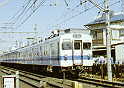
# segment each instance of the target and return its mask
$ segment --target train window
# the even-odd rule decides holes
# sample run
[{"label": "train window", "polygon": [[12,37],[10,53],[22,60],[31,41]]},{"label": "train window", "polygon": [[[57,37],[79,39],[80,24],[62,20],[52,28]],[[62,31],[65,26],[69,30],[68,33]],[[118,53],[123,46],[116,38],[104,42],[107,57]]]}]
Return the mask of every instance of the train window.
[{"label": "train window", "polygon": [[83,49],[91,49],[91,43],[87,42],[83,43]]},{"label": "train window", "polygon": [[80,42],[74,42],[74,49],[76,50],[80,50]]},{"label": "train window", "polygon": [[64,50],[68,50],[72,49],[72,43],[68,41],[64,42],[62,44],[62,49]]}]

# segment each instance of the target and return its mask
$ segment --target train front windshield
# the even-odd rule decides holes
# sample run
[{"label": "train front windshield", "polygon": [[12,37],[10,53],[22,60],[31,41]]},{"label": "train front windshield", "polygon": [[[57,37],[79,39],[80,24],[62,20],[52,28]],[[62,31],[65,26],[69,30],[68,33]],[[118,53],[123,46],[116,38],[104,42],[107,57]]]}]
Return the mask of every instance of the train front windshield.
[{"label": "train front windshield", "polygon": [[91,43],[89,42],[84,42],[83,45],[83,49],[85,49],[90,50],[91,48]]},{"label": "train front windshield", "polygon": [[74,42],[74,49],[76,50],[80,50],[80,46],[82,46],[80,44],[82,43],[79,42]]},{"label": "train front windshield", "polygon": [[[71,50],[73,45],[71,42],[67,41],[66,41],[62,43],[62,50]],[[81,48],[81,44],[82,46],[81,41],[76,42],[78,41],[74,42],[74,50],[80,50]],[[89,42],[84,42],[83,45],[83,49],[88,50],[92,49],[91,48],[91,43]]]},{"label": "train front windshield", "polygon": [[72,43],[68,41],[64,42],[62,44],[62,50],[71,50],[72,48]]}]

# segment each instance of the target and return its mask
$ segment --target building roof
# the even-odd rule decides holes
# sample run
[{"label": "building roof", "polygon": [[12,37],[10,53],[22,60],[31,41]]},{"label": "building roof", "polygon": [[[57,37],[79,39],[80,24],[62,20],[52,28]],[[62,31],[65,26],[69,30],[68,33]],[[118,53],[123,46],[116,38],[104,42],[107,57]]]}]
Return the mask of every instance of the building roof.
[{"label": "building roof", "polygon": [[[114,15],[110,17],[110,21],[113,22],[120,21],[124,21],[124,14],[120,13],[121,14],[114,14]],[[102,16],[89,23],[84,26],[87,26],[97,24],[105,23],[105,16]]]}]

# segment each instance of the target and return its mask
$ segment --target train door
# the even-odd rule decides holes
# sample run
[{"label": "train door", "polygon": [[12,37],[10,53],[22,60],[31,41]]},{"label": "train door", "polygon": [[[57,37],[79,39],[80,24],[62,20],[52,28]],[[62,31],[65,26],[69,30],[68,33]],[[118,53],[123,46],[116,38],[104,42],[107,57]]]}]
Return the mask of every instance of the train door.
[{"label": "train door", "polygon": [[73,44],[73,48],[72,52],[73,56],[73,64],[76,65],[81,65],[82,63],[82,52],[83,54],[82,49],[82,40],[74,40]]}]

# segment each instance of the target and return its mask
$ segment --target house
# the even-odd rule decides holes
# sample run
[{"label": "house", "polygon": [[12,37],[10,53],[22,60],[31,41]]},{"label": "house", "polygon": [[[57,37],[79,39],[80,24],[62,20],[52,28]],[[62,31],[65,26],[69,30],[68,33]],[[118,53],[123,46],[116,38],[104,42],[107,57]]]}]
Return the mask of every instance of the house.
[{"label": "house", "polygon": [[[93,21],[85,25],[84,26],[89,29],[90,29],[91,34],[93,39],[92,38],[93,46],[93,54],[94,58],[96,56],[102,56],[106,57],[106,27],[105,18],[105,14],[103,14],[103,15],[97,18]],[[115,60],[115,47],[116,45],[124,43],[124,27],[123,29],[124,23],[124,14],[122,13],[111,13],[110,15],[110,19],[111,35],[111,46],[112,52],[112,56]]]}]

